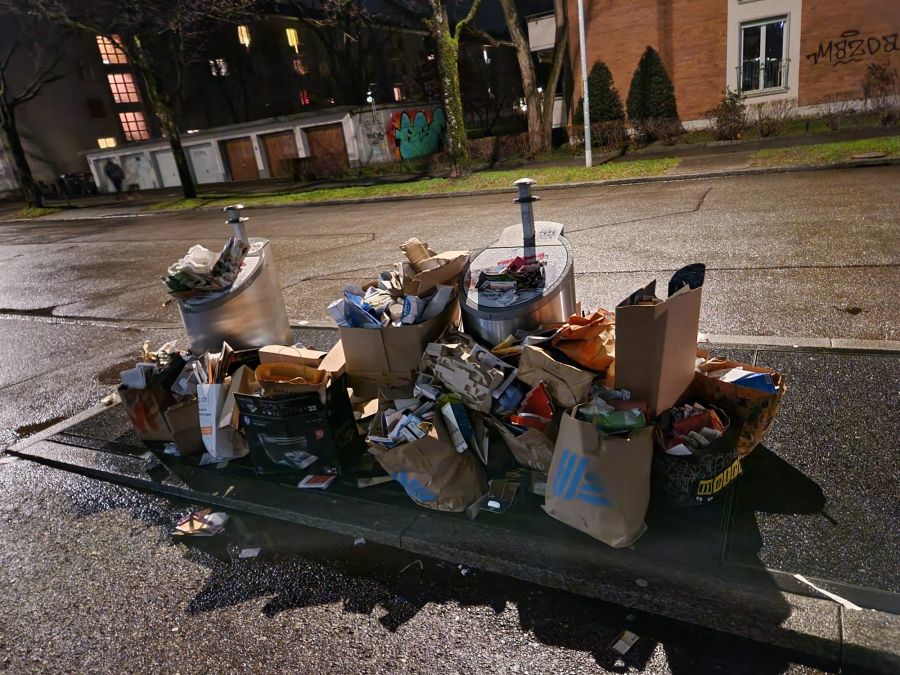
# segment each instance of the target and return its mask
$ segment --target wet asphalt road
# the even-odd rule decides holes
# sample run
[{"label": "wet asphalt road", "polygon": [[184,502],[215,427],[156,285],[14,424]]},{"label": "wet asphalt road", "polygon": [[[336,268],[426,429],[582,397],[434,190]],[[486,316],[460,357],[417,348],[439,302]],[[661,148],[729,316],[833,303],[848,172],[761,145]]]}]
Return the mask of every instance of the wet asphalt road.
[{"label": "wet asphalt road", "polygon": [[[12,672],[252,672],[567,673],[628,672],[673,673],[809,673],[817,665],[759,645],[590,600],[436,562],[368,544],[265,521],[232,518],[223,536],[175,543],[168,532],[188,506],[19,460],[0,460],[0,669]],[[624,628],[642,638],[623,660],[608,647]],[[232,560],[228,549],[263,546],[259,559]]]},{"label": "wet asphalt road", "polygon": [[[432,565],[412,586],[397,573],[406,563],[383,553],[356,552],[350,542],[325,542],[307,532],[275,532],[279,559],[234,563],[172,543],[165,532],[184,507],[19,461],[0,463],[0,668],[16,672],[72,670],[229,671],[241,670],[467,672],[590,672],[619,669],[605,645],[628,623],[619,609],[488,578],[481,582]],[[575,250],[578,292],[584,306],[612,306],[639,285],[696,259],[709,264],[701,328],[708,333],[900,339],[898,280],[898,168],[788,174],[545,193],[537,217],[564,222]],[[93,404],[108,391],[146,338],[154,345],[179,335],[175,308],[165,307],[160,275],[195,241],[218,248],[228,233],[218,213],[80,222],[0,223],[0,447]],[[399,257],[398,244],[415,235],[444,250],[489,244],[500,228],[517,220],[506,195],[386,204],[251,211],[250,233],[274,240],[287,307],[292,319],[323,320],[325,306],[346,282],[364,280]],[[788,658],[692,629],[651,623],[634,630],[647,637],[629,665],[655,672],[761,672],[804,671]]]}]

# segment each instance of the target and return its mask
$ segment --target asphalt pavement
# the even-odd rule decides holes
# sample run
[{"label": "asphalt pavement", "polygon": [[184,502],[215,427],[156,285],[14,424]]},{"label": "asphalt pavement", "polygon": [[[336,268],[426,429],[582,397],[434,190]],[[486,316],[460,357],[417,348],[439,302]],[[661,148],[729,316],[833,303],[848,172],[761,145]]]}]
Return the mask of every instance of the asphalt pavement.
[{"label": "asphalt pavement", "polygon": [[[461,600],[471,579],[451,570],[427,588],[435,594],[452,579],[464,590],[443,591],[449,599],[410,602],[393,566],[380,578],[339,562],[346,551],[326,547],[324,561],[290,550],[276,561],[230,562],[172,545],[165,532],[182,506],[24,462],[0,459],[0,581],[6,590],[0,597],[0,665],[14,672],[121,669],[123,655],[130,668],[145,670],[357,670],[575,672],[624,669],[604,647],[627,622],[592,603],[568,615],[579,600],[523,586],[498,609],[489,599]],[[898,281],[898,166],[546,192],[536,209],[537,218],[564,222],[576,256],[577,288],[583,307],[612,307],[639,285],[698,259],[709,265],[700,328],[710,334],[900,340]],[[159,277],[194,242],[218,249],[229,233],[220,213],[201,212],[136,218],[0,223],[0,447],[97,403],[146,339],[155,345],[180,334],[177,312],[167,300]],[[377,204],[248,210],[250,233],[273,239],[288,312],[294,321],[319,321],[344,284],[366,280],[399,258],[399,244],[416,235],[440,250],[478,247],[490,243],[502,227],[517,222],[516,208],[502,195]],[[713,633],[668,626],[635,631],[649,636],[632,666],[658,672],[805,672],[789,655],[762,651]],[[829,412],[849,426],[834,449],[835,462],[825,464],[827,481],[840,481],[840,460],[867,439],[864,420],[839,407]],[[818,407],[812,400],[788,424],[811,423]]]},{"label": "asphalt pavement", "polygon": [[[820,665],[801,656],[711,631],[497,576],[306,529],[234,515],[226,536],[184,543],[172,540],[171,526],[190,506],[16,459],[0,459],[0,599],[0,668],[15,672],[230,672],[589,673],[811,673]],[[641,638],[623,659],[609,646],[624,629]],[[262,547],[258,558],[233,559],[235,550]]]}]

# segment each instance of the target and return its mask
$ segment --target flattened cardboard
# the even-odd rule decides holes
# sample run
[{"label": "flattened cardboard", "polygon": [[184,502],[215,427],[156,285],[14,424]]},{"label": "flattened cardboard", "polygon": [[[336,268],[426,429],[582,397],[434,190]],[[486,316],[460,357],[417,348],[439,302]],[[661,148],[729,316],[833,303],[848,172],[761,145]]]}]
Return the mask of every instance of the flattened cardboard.
[{"label": "flattened cardboard", "polygon": [[351,375],[370,377],[378,375],[399,374],[407,375],[418,368],[426,345],[439,337],[459,312],[458,301],[454,298],[437,318],[419,324],[397,327],[390,326],[379,329],[371,328],[357,328],[339,327],[342,347],[346,362],[346,371]]},{"label": "flattened cardboard", "polygon": [[153,381],[148,389],[130,389],[123,386],[118,387],[118,394],[127,415],[138,437],[144,441],[168,442],[173,440],[169,427],[164,416],[164,411],[174,404],[174,399],[170,392],[162,388],[158,381]]},{"label": "flattened cardboard", "polygon": [[566,409],[572,407],[587,400],[592,382],[595,377],[594,373],[557,361],[546,350],[530,345],[525,347],[520,358],[518,376],[520,380],[532,386],[543,380],[554,400]]},{"label": "flattened cardboard", "polygon": [[653,416],[673,406],[693,382],[702,291],[700,287],[673,296],[655,305],[617,306],[616,311],[616,338],[615,387],[631,390],[632,398],[646,401]]},{"label": "flattened cardboard", "polygon": [[464,269],[469,257],[468,251],[451,251],[437,255],[420,262],[427,266],[429,261],[447,261],[443,265],[435,269],[428,270],[418,273],[412,278],[404,277],[403,286],[404,294],[422,297],[427,294],[435,287],[439,285],[453,285]]},{"label": "flattened cardboard", "polygon": [[186,455],[202,454],[204,447],[200,431],[198,401],[194,399],[189,401],[171,406],[164,413],[165,419],[170,429],[173,441],[181,454]]},{"label": "flattened cardboard", "polygon": [[328,353],[315,350],[276,345],[271,345],[260,348],[259,353],[259,359],[261,364],[273,363],[289,363],[317,368]]},{"label": "flattened cardboard", "polygon": [[567,413],[562,418],[547,482],[545,511],[554,518],[615,548],[630,546],[647,530],[644,520],[649,503],[653,446],[653,426],[634,430],[627,435],[608,436],[597,432],[593,424],[581,421]]}]

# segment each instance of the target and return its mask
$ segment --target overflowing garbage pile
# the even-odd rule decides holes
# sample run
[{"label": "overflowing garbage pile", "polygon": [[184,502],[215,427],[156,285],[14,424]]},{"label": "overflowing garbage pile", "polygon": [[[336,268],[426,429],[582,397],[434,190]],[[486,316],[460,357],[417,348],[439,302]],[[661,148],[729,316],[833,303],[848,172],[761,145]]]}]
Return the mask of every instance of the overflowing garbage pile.
[{"label": "overflowing garbage pile", "polygon": [[199,295],[227,291],[235,282],[249,248],[248,243],[236,237],[231,237],[218,255],[200,244],[194,245],[188,250],[186,255],[170,267],[164,281],[169,293],[175,297],[185,299]]},{"label": "overflowing garbage pile", "polygon": [[[741,474],[741,459],[755,447],[773,419],[786,388],[779,373],[698,352],[697,337],[705,268],[700,263],[680,269],[668,282],[665,297],[658,296],[655,281],[635,291],[613,310],[582,311],[530,328],[518,328],[492,345],[467,333],[460,319],[459,288],[470,255],[463,251],[437,253],[424,242],[413,238],[399,246],[405,259],[375,277],[349,286],[328,307],[341,339],[327,354],[295,344],[266,344],[235,350],[226,342],[215,352],[192,353],[183,345],[169,343],[155,353],[147,350],[134,369],[122,373],[120,396],[137,434],[153,449],[198,464],[235,461],[251,465],[257,473],[287,475],[301,489],[330,489],[335,481],[356,490],[395,482],[419,506],[442,511],[503,514],[511,508],[533,508],[538,518],[548,515],[613,547],[629,546],[647,530],[644,520],[651,497],[676,505],[700,505],[714,499]],[[197,251],[171,268],[168,287],[182,294],[229,283],[242,250],[231,241],[216,262]],[[502,306],[504,294],[522,295],[541,288],[545,267],[535,258],[516,256],[502,268],[480,271],[476,285]]]}]

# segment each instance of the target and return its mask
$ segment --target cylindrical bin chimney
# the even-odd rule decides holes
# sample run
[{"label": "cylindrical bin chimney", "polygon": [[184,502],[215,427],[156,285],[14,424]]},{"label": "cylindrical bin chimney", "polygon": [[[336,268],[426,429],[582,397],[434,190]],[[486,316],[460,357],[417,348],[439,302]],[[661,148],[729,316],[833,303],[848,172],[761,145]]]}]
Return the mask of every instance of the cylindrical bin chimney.
[{"label": "cylindrical bin chimney", "polygon": [[272,345],[292,345],[295,340],[287,317],[271,244],[266,238],[248,238],[244,224],[248,218],[239,216],[243,205],[225,206],[228,224],[232,226],[235,237],[248,243],[250,248],[233,286],[225,292],[178,301],[182,321],[192,352],[198,354],[208,351],[219,351],[224,341],[237,350]]},{"label": "cylindrical bin chimney", "polygon": [[561,223],[534,220],[533,202],[539,200],[530,193],[534,180],[523,178],[515,182],[520,194],[514,202],[520,204],[522,223],[505,228],[497,241],[472,256],[460,282],[460,299],[464,330],[486,344],[494,346],[519,330],[534,330],[544,325],[566,321],[576,310],[574,275],[574,261],[571,246],[563,235],[564,227]]}]

